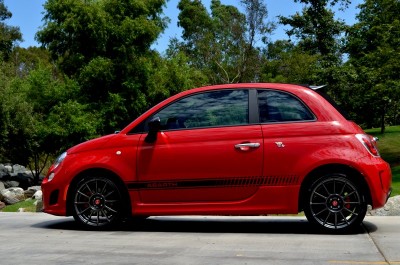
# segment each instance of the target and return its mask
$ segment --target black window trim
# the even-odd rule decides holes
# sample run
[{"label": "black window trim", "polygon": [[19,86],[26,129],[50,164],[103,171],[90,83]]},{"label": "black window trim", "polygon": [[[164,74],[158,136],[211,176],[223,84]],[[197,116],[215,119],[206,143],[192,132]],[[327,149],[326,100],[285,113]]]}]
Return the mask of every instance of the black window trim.
[{"label": "black window trim", "polygon": [[[259,124],[277,124],[296,123],[315,122],[319,119],[317,117],[315,114],[308,106],[303,100],[296,95],[290,92],[283,90],[272,88],[257,88],[255,89],[257,92],[255,96],[256,96],[257,104],[256,103],[257,109],[257,113],[259,121]],[[298,100],[312,115],[315,118],[311,120],[287,121],[283,121],[267,122],[260,122],[259,102],[258,101],[258,91],[263,91],[261,90],[275,91],[283,93],[285,93],[292,96]]]},{"label": "black window trim", "polygon": [[[251,119],[255,120],[254,113],[256,113],[258,120],[258,106],[257,104],[255,111],[253,106],[250,103],[250,101],[254,101],[254,96],[257,96],[257,93],[251,96],[251,92],[252,88],[247,88],[227,88],[210,90],[202,91],[187,95],[179,98],[173,101],[159,109],[151,114],[143,121],[132,129],[127,135],[144,134],[148,133],[148,121],[155,115],[153,114],[159,112],[178,101],[185,99],[185,98],[201,94],[209,93],[219,91],[227,91],[248,90],[248,123],[246,124],[227,125],[217,126],[198,127],[192,128],[165,129],[161,130],[163,132],[179,131],[186,130],[196,130],[200,129],[219,128],[232,127],[247,126],[257,124],[260,122],[255,123],[251,123]],[[143,129],[142,131],[138,131],[132,132],[137,128],[142,127]]]}]

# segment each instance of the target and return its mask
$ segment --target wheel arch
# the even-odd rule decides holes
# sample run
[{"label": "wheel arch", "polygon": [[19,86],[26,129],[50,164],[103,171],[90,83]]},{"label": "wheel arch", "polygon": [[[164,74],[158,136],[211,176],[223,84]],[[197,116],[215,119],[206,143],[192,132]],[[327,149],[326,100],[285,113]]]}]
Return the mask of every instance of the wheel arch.
[{"label": "wheel arch", "polygon": [[298,205],[298,211],[300,212],[303,210],[305,201],[306,195],[310,188],[313,182],[317,180],[321,176],[331,173],[345,173],[351,179],[361,186],[361,187],[365,193],[365,199],[368,204],[372,204],[371,192],[365,179],[363,175],[356,169],[348,165],[342,164],[327,164],[318,167],[309,172],[303,180],[300,187]]},{"label": "wheel arch", "polygon": [[68,188],[67,195],[66,206],[67,216],[72,215],[73,211],[72,207],[73,207],[72,201],[73,199],[73,192],[80,181],[86,177],[93,175],[99,175],[103,177],[107,178],[115,183],[120,190],[124,203],[123,216],[127,217],[131,215],[131,202],[129,194],[127,187],[120,177],[114,172],[110,170],[103,168],[91,168],[83,171],[77,174],[72,180]]}]

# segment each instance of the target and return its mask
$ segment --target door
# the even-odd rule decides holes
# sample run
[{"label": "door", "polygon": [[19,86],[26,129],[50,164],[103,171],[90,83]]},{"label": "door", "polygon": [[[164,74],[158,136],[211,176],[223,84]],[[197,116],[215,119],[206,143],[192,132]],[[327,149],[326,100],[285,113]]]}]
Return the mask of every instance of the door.
[{"label": "door", "polygon": [[249,124],[249,110],[248,89],[236,90],[218,90],[191,95],[174,102],[149,118],[159,117],[161,121],[161,129],[154,143],[146,143],[144,139],[146,135],[142,136],[138,149],[137,174],[139,182],[141,200],[145,203],[167,203],[182,202],[189,203],[235,201],[246,199],[257,191],[257,186],[250,183],[262,175],[263,147],[261,126]]}]

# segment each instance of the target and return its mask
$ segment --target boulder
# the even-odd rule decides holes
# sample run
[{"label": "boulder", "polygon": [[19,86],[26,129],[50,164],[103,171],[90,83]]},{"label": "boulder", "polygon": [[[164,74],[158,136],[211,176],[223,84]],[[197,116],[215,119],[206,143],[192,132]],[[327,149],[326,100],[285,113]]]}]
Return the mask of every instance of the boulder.
[{"label": "boulder", "polygon": [[[25,192],[25,198],[32,198],[38,200],[38,198],[35,198],[35,195],[37,196],[36,197],[40,197],[40,201],[42,197],[41,191],[42,193],[40,186],[33,186],[31,187],[30,187],[26,190],[25,190],[24,194]],[[35,194],[39,191],[40,191],[40,194]]]},{"label": "boulder", "polygon": [[6,167],[2,164],[0,164],[0,180],[5,179],[8,175],[9,177],[9,173]]},{"label": "boulder", "polygon": [[35,202],[36,206],[36,212],[42,212],[43,208],[43,202],[41,199],[39,202],[39,200]]},{"label": "boulder", "polygon": [[4,202],[0,201],[0,212],[4,207],[5,209],[5,205],[6,206]]},{"label": "boulder", "polygon": [[19,182],[15,181],[7,180],[9,181],[3,181],[4,184],[6,189],[10,188],[19,187]]},{"label": "boulder", "polygon": [[34,199],[39,200],[37,201],[42,201],[42,197],[43,195],[41,190],[37,190],[39,191],[36,191],[32,197]]},{"label": "boulder", "polygon": [[26,190],[25,189],[24,194],[25,198],[32,198],[36,191],[32,190],[28,190],[30,189]]},{"label": "boulder", "polygon": [[400,214],[400,196],[396,196],[389,198],[389,199],[385,206],[382,208],[371,210],[369,208],[368,214],[374,216],[399,216]]},{"label": "boulder", "polygon": [[0,192],[5,189],[5,187],[4,183],[0,181]]},{"label": "boulder", "polygon": [[15,173],[22,173],[26,171],[27,171],[25,167],[17,164],[16,164],[12,166],[12,172]]},{"label": "boulder", "polygon": [[4,165],[4,167],[7,171],[7,173],[12,173],[12,166],[10,165]]},{"label": "boulder", "polygon": [[19,202],[25,200],[24,191],[22,188],[9,188],[0,192],[1,196],[3,197],[3,201],[7,204],[11,205]]}]

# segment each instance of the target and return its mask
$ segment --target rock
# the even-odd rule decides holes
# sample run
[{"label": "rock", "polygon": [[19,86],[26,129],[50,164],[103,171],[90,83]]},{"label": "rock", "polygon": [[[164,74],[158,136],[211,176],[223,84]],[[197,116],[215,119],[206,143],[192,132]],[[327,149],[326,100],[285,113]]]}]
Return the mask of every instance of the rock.
[{"label": "rock", "polygon": [[15,181],[14,181],[8,180],[10,181],[5,181],[3,182],[5,186],[6,189],[10,188],[19,187],[19,182]]},{"label": "rock", "polygon": [[7,171],[7,173],[12,173],[12,166],[10,165],[5,165],[4,167]]},{"label": "rock", "polygon": [[32,198],[38,200],[38,201],[42,201],[42,197],[43,195],[41,190],[39,190],[35,192]]},{"label": "rock", "polygon": [[0,181],[0,192],[5,189],[5,187],[4,183]]},{"label": "rock", "polygon": [[22,173],[26,171],[26,168],[23,166],[16,164],[12,166],[12,172],[15,173]]},{"label": "rock", "polygon": [[33,184],[33,177],[31,172],[25,171],[27,172],[19,172],[15,178],[15,180],[19,182],[19,187],[24,188],[22,189],[27,189],[29,187]]},{"label": "rock", "polygon": [[5,209],[5,205],[6,206],[4,202],[0,201],[0,212],[4,207]]},{"label": "rock", "polygon": [[0,180],[4,179],[9,176],[9,173],[6,167],[2,164],[0,164]]},{"label": "rock", "polygon": [[369,215],[378,216],[400,216],[400,196],[395,196],[390,198],[386,204],[383,208],[375,209],[373,210],[369,209],[368,212]]},{"label": "rock", "polygon": [[24,194],[25,198],[32,198],[36,191],[32,190],[28,190],[30,189],[26,190],[25,189]]},{"label": "rock", "polygon": [[9,188],[0,192],[2,196],[5,203],[10,205],[24,200],[25,198],[24,194],[24,190],[21,188]]},{"label": "rock", "polygon": [[31,189],[37,191],[41,190],[41,186],[32,186],[27,189]]},{"label": "rock", "polygon": [[43,201],[41,200],[39,201],[37,201],[35,202],[36,206],[36,212],[42,212],[43,208]]}]

